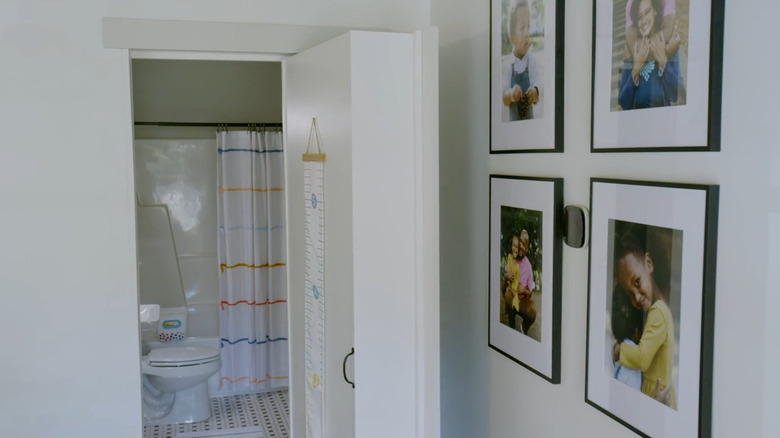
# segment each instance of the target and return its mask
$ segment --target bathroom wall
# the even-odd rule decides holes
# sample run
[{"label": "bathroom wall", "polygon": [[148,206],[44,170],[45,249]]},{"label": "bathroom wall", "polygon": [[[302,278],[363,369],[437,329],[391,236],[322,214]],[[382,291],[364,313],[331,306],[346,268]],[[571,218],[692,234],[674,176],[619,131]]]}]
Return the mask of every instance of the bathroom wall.
[{"label": "bathroom wall", "polygon": [[[188,312],[187,335],[193,337],[215,337],[219,335],[219,304],[217,246],[216,151],[215,128],[187,127],[158,127],[136,126],[135,131],[134,162],[136,196],[141,204],[165,204],[169,208]],[[244,62],[140,59],[132,62],[134,120],[138,121],[169,122],[239,122],[278,123],[282,121],[281,66],[280,62]]]},{"label": "bathroom wall", "polygon": [[[215,140],[142,140],[135,140],[135,184],[137,197],[141,205],[166,204],[169,210],[175,245],[184,290],[169,290],[164,293],[180,296],[183,303],[186,295],[187,319],[187,335],[198,337],[215,337],[219,335],[219,314],[217,245],[216,182],[216,149]],[[145,232],[141,227],[144,222],[139,222],[139,235]],[[142,280],[140,286],[145,287]]]},{"label": "bathroom wall", "polygon": [[[141,122],[205,122],[238,123],[249,122],[282,123],[281,62],[251,62],[184,60],[136,59],[132,63],[133,97],[134,120]],[[189,127],[185,128],[136,126],[135,139],[215,139],[214,128]]]}]

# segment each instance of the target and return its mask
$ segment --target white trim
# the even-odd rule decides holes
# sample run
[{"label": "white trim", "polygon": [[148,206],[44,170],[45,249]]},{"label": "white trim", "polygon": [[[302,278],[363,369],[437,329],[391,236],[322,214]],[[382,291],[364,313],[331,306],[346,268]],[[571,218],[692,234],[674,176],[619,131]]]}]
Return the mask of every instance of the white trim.
[{"label": "white trim", "polygon": [[425,258],[424,239],[425,235],[424,210],[424,154],[423,127],[424,106],[422,91],[424,87],[423,82],[423,48],[422,33],[416,30],[413,34],[414,59],[413,63],[414,71],[414,142],[414,207],[415,211],[414,220],[414,256],[415,278],[414,282],[415,294],[415,310],[414,314],[415,324],[415,360],[417,380],[415,399],[415,433],[417,438],[425,438],[425,389],[427,380],[425,370],[426,344],[424,336],[419,336],[420,332],[425,333],[424,304],[424,290],[425,276],[427,268],[424,264]]},{"label": "white trim", "polygon": [[[293,411],[293,406],[298,402],[294,389],[293,368],[300,365],[293,361],[293,335],[296,331],[293,325],[292,310],[292,304],[290,299],[291,281],[290,269],[286,269],[286,280],[288,287],[288,324],[287,331],[289,340],[288,343],[288,362],[290,366],[288,385],[288,397],[289,415],[288,422],[290,437],[298,437],[294,419],[294,415],[303,415]],[[288,263],[290,263],[290,227],[291,213],[290,209],[291,201],[289,196],[290,180],[290,149],[288,146],[288,133],[287,129],[282,129],[282,135],[283,149],[285,150],[284,157],[285,174],[284,177],[284,186],[286,191],[285,214],[286,221],[285,230],[286,251],[288,259]],[[281,62],[282,76],[282,121],[283,127],[288,126],[287,108],[288,94],[284,79],[286,76],[287,62]]]},{"label": "white trim", "polygon": [[171,60],[196,60],[219,61],[238,61],[261,62],[279,62],[292,55],[291,54],[275,53],[243,53],[239,52],[187,51],[157,50],[130,50],[130,55],[131,59],[148,59]]},{"label": "white trim", "polygon": [[273,53],[290,54],[299,52],[347,32],[350,28],[338,27],[270,24],[264,23],[236,23],[111,18],[103,18],[103,48],[109,48],[198,52],[259,53]]},{"label": "white trim", "polygon": [[417,323],[418,373],[420,384],[417,397],[418,422],[416,431],[419,438],[439,438],[441,434],[440,388],[440,278],[439,177],[439,118],[438,69],[439,51],[438,29],[434,27],[415,33],[416,47],[416,60],[420,83],[416,91],[420,94],[418,103],[420,114],[417,121],[421,129],[419,133],[421,163],[418,168],[421,173],[420,190],[422,203],[418,207],[418,221],[422,234],[418,244],[422,252],[422,287],[417,290]]},{"label": "white trim", "polygon": [[[130,242],[128,246],[133,253],[132,260],[136,261],[130,268],[135,273],[131,277],[135,283],[129,285],[129,289],[135,290],[135,306],[137,310],[140,302],[140,273],[138,267],[137,220],[134,163],[134,145],[132,86],[132,70],[129,50],[123,49],[121,53],[123,88],[121,95],[122,100],[123,116],[128,122],[125,126],[125,133],[129,141],[125,150],[126,170],[126,185],[125,200],[127,211],[133,214],[132,220],[128,222],[127,237]],[[136,379],[138,384],[138,399],[142,399],[142,374],[140,364],[142,349],[142,341],[140,333],[140,311],[136,320],[137,346],[137,352],[138,362]],[[140,428],[142,423],[142,406],[138,406],[136,421]]]}]

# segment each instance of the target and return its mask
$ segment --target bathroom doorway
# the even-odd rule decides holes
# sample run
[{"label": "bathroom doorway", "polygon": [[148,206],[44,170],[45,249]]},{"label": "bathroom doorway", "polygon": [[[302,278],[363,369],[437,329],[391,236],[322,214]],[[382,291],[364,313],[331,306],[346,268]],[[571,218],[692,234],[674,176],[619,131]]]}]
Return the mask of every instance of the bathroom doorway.
[{"label": "bathroom doorway", "polygon": [[[182,59],[132,59],[132,84],[134,131],[134,163],[141,304],[158,303],[163,307],[157,338],[142,348],[142,354],[149,354],[150,347],[181,336],[218,349],[224,345],[266,350],[284,358],[273,372],[265,372],[263,377],[217,372],[207,380],[212,415],[208,420],[184,424],[150,424],[144,426],[144,437],[156,438],[221,436],[230,431],[231,436],[289,437],[289,393],[283,380],[289,373],[280,372],[279,367],[289,366],[287,349],[279,346],[288,341],[288,333],[230,338],[220,335],[220,317],[236,306],[279,306],[285,317],[281,324],[286,326],[286,303],[277,297],[265,300],[227,300],[219,295],[219,274],[225,271],[218,257],[220,221],[218,217],[219,190],[218,177],[218,132],[238,133],[245,131],[281,136],[282,114],[282,92],[281,63],[277,61],[225,61]],[[149,230],[166,231],[152,221],[154,208],[162,212],[160,218],[167,218],[173,256],[165,259],[165,252],[157,246],[145,250],[144,241],[146,235],[158,242],[166,240],[154,236]],[[284,269],[284,263],[277,260],[269,266],[241,266],[237,269]],[[163,284],[161,269],[175,273],[165,287],[144,287],[151,284]],[[183,328],[167,333],[163,322],[183,321]],[[266,226],[285,233],[286,223],[282,214],[282,222]],[[172,309],[184,309],[184,319],[171,316]],[[273,385],[263,383],[274,377]],[[284,210],[284,201],[275,204]]]},{"label": "bathroom doorway", "polygon": [[[325,358],[329,370],[324,379],[305,378],[305,304],[301,293],[290,293],[291,380],[290,385],[291,436],[302,434],[310,424],[305,389],[324,382],[328,390],[321,404],[326,409],[320,416],[329,426],[325,437],[392,436],[439,437],[438,296],[438,158],[437,41],[435,32],[394,33],[354,31],[340,34],[338,29],[256,24],[240,27],[260,35],[249,39],[232,24],[181,22],[172,33],[170,23],[147,20],[105,19],[105,48],[122,48],[128,59],[212,59],[282,61],[286,150],[289,230],[303,230],[304,203],[296,202],[297,194],[303,193],[303,164],[299,157],[305,153],[313,116],[318,120],[328,158],[326,185],[331,196],[329,203],[316,203],[333,212],[325,222],[328,258],[330,291],[326,313],[337,317],[327,319]],[[302,232],[289,232],[290,290],[303,291],[304,244]],[[213,33],[215,26],[225,28],[220,35],[233,36],[206,46],[215,52],[202,52],[204,27]],[[132,86],[127,86],[123,93],[130,104]],[[356,353],[352,362],[345,361],[354,345]]]}]

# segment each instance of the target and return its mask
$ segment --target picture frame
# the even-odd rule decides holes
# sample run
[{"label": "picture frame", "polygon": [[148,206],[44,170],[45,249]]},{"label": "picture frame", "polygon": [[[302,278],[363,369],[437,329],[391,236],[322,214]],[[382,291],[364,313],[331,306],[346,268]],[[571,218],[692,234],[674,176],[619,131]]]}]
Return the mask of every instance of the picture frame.
[{"label": "picture frame", "polygon": [[[592,115],[591,152],[618,152],[719,151],[722,90],[723,41],[725,0],[594,0],[593,12]],[[641,66],[633,61],[644,58]]]},{"label": "picture frame", "polygon": [[499,175],[490,175],[490,204],[489,315],[488,340],[491,348],[554,384],[560,383],[561,332],[560,322],[561,306],[561,287],[563,179]]},{"label": "picture frame", "polygon": [[[564,40],[564,0],[491,0],[490,94],[490,153],[551,152],[563,152]],[[512,23],[515,31],[511,37],[509,29]],[[513,47],[513,38],[517,47]]]},{"label": "picture frame", "polygon": [[593,178],[591,182],[591,234],[589,262],[587,349],[585,397],[586,402],[643,437],[711,436],[712,410],[712,376],[718,201],[719,187],[715,185],[678,184]]}]

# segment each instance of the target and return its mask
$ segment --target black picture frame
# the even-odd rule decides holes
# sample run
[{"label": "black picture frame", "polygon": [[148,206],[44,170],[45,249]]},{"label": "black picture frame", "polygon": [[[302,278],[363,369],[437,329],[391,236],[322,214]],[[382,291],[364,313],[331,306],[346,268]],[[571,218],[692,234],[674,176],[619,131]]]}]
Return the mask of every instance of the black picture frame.
[{"label": "black picture frame", "polygon": [[[564,94],[564,57],[565,21],[564,0],[491,0],[490,51],[490,154],[536,152],[563,152]],[[530,14],[529,32],[531,44],[522,59],[516,59],[508,32],[509,21],[508,16],[510,6],[517,2],[528,7]],[[526,110],[516,108],[519,103],[513,103],[511,108],[503,104],[502,94],[512,83],[512,70],[516,64],[520,70],[524,68],[529,78],[536,77],[536,87],[530,81],[528,89],[521,93],[536,88],[538,101]],[[520,117],[529,117],[525,119],[513,120]],[[518,77],[523,76],[522,70]]]},{"label": "black picture frame", "polygon": [[[562,241],[563,179],[504,175],[490,175],[490,243],[488,299],[489,316],[488,343],[491,348],[555,385],[560,382],[561,346],[561,277]],[[524,240],[525,253],[521,249]]]},{"label": "black picture frame", "polygon": [[663,34],[680,35],[681,43],[676,53],[670,45],[670,55],[663,70],[660,62],[645,64],[633,85],[633,57],[626,41],[639,34],[638,26],[631,26],[633,15],[640,16],[638,8],[634,15],[628,8],[635,0],[594,0],[593,7],[592,116],[591,125],[591,152],[659,152],[682,151],[720,151],[724,15],[726,0],[674,0],[674,7],[667,8],[668,0],[659,0],[662,10],[652,23],[659,23]]},{"label": "black picture frame", "polygon": [[[591,178],[591,235],[589,265],[585,402],[643,437],[711,436],[712,420],[712,378],[718,208],[719,186]],[[655,385],[659,376],[662,380],[662,390],[672,386],[669,398],[661,402],[656,399]],[[632,347],[628,339],[642,346],[643,359],[637,360],[640,347]],[[618,362],[614,362],[616,343]]]}]

